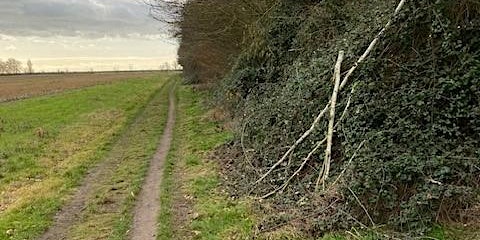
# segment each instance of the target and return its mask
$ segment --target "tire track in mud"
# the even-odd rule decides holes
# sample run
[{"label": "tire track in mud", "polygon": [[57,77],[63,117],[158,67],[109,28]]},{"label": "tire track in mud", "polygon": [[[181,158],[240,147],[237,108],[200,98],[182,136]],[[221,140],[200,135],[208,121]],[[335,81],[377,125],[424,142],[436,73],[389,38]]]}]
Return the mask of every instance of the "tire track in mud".
[{"label": "tire track in mud", "polygon": [[[67,240],[71,229],[79,221],[82,216],[83,211],[87,208],[88,202],[94,196],[95,192],[101,184],[111,177],[111,175],[121,162],[121,158],[111,157],[106,157],[105,160],[99,163],[94,167],[88,171],[81,184],[72,196],[62,208],[54,217],[53,224],[43,235],[38,238],[40,240]],[[115,143],[129,141],[127,132],[141,121],[147,107],[157,95],[162,94],[162,89],[170,85],[167,81],[155,92],[145,105],[145,107],[139,110],[139,112],[128,128],[123,132],[121,137]],[[170,115],[172,102],[172,96],[169,96],[169,122],[170,120]],[[166,132],[162,132],[163,136],[165,136]],[[166,126],[165,130],[168,126],[168,121]],[[162,137],[162,143],[164,137]]]},{"label": "tire track in mud", "polygon": [[159,145],[157,151],[151,161],[145,181],[139,194],[137,200],[135,207],[133,226],[130,232],[130,239],[135,240],[155,240],[157,235],[157,223],[160,206],[160,188],[163,175],[163,167],[171,145],[175,120],[175,86],[173,86],[169,94],[169,102],[168,119]]}]

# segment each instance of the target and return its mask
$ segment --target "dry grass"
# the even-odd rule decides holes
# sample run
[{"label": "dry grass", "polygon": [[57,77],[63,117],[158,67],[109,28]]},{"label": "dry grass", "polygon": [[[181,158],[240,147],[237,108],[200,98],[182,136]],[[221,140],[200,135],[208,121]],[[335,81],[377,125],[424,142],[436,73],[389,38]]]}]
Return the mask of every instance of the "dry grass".
[{"label": "dry grass", "polygon": [[106,84],[126,79],[150,77],[159,74],[154,72],[108,72],[106,73],[81,73],[59,74],[18,75],[8,76],[0,76],[0,102],[9,101],[31,97],[61,92],[66,90],[75,89],[92,86],[100,84]]}]

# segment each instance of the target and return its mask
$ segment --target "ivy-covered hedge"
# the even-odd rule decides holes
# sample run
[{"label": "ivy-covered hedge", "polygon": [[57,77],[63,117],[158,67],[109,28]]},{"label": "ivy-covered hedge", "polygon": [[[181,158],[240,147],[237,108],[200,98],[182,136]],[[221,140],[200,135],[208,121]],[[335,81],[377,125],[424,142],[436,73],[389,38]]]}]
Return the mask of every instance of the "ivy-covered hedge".
[{"label": "ivy-covered hedge", "polygon": [[[386,224],[393,229],[422,234],[434,224],[452,221],[466,223],[479,220],[480,162],[480,2],[473,0],[417,0],[407,2],[400,15],[367,60],[356,71],[349,86],[341,93],[337,113],[341,113],[354,85],[350,111],[335,132],[331,183],[343,169],[347,169],[333,193],[322,193],[326,205],[336,203],[327,217],[313,216],[307,221],[312,234],[320,234],[325,230],[347,228],[356,225]],[[250,29],[245,45],[233,69],[222,84],[221,96],[239,122],[237,130],[238,148],[246,157],[238,158],[232,174],[245,183],[252,183],[281,157],[286,150],[310,125],[313,119],[323,108],[331,95],[333,67],[337,52],[345,49],[347,58],[343,65],[343,70],[350,68],[390,17],[398,2],[393,0],[347,0],[301,1],[279,0],[263,19]],[[276,195],[274,199],[311,210],[325,207],[317,205],[318,193],[313,193],[314,184],[323,160],[321,149],[283,193]],[[326,125],[325,120],[307,140],[300,145],[288,161],[255,188],[254,194],[262,195],[281,185],[298,167],[317,141],[325,137]],[[367,141],[357,153],[357,148],[362,141]]]}]

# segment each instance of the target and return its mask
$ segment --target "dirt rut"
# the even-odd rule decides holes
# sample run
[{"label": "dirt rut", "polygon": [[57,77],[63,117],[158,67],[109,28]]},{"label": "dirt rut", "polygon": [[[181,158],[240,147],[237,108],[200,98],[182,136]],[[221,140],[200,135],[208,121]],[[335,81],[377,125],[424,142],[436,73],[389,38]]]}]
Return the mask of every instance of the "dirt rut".
[{"label": "dirt rut", "polygon": [[[108,158],[88,172],[79,188],[70,199],[55,216],[53,225],[37,240],[67,240],[69,232],[73,226],[77,223],[83,212],[87,207],[87,203],[91,198],[102,182],[103,182],[112,175],[120,160],[119,158]],[[167,152],[170,145],[175,116],[173,87],[169,94],[169,101],[168,120],[157,152],[152,160],[146,181],[144,186],[142,191],[139,195],[137,207],[135,210],[135,223],[139,222],[142,227],[141,231],[134,230],[141,234],[148,229],[147,226],[156,225],[152,223],[146,225],[145,220],[153,219],[150,215],[158,213],[158,198],[159,190],[155,190],[160,185],[161,169]],[[124,136],[118,141],[128,141],[128,136]],[[138,214],[143,214],[147,212],[145,217],[137,217]],[[149,238],[134,238],[137,239],[151,239]],[[148,230],[149,233],[156,230]],[[140,121],[138,118],[135,122]]]},{"label": "dirt rut", "polygon": [[171,145],[173,130],[175,123],[175,105],[174,86],[169,94],[169,107],[167,123],[165,127],[164,132],[157,151],[151,161],[145,181],[139,194],[137,200],[135,207],[133,226],[130,232],[130,239],[135,240],[155,240],[157,235],[157,223],[160,206],[160,187],[163,174],[163,167]]}]

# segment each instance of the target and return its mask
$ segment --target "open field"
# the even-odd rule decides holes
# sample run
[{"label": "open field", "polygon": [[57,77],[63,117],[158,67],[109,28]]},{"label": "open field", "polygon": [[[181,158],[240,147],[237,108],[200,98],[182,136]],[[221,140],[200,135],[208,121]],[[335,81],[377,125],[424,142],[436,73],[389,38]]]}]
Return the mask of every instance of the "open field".
[{"label": "open field", "polygon": [[[121,81],[112,84],[95,86],[79,90],[0,104],[0,239],[34,239],[42,234],[53,222],[55,213],[71,200],[76,189],[87,175],[95,174],[90,170],[100,168],[98,176],[85,193],[86,206],[81,208],[82,221],[76,222],[68,228],[66,235],[71,239],[104,239],[108,236],[115,235],[122,239],[129,227],[132,206],[135,194],[140,187],[149,160],[155,151],[156,145],[163,128],[168,107],[168,79],[175,76],[167,73],[144,78]],[[90,230],[92,222],[96,226],[95,231]]]},{"label": "open field", "polygon": [[20,75],[0,76],[0,102],[48,94],[64,91],[65,90],[76,89],[101,84],[106,84],[118,81],[134,78],[141,78],[150,77],[158,74],[158,72],[102,72],[100,73],[79,73],[57,74],[46,74]]}]

